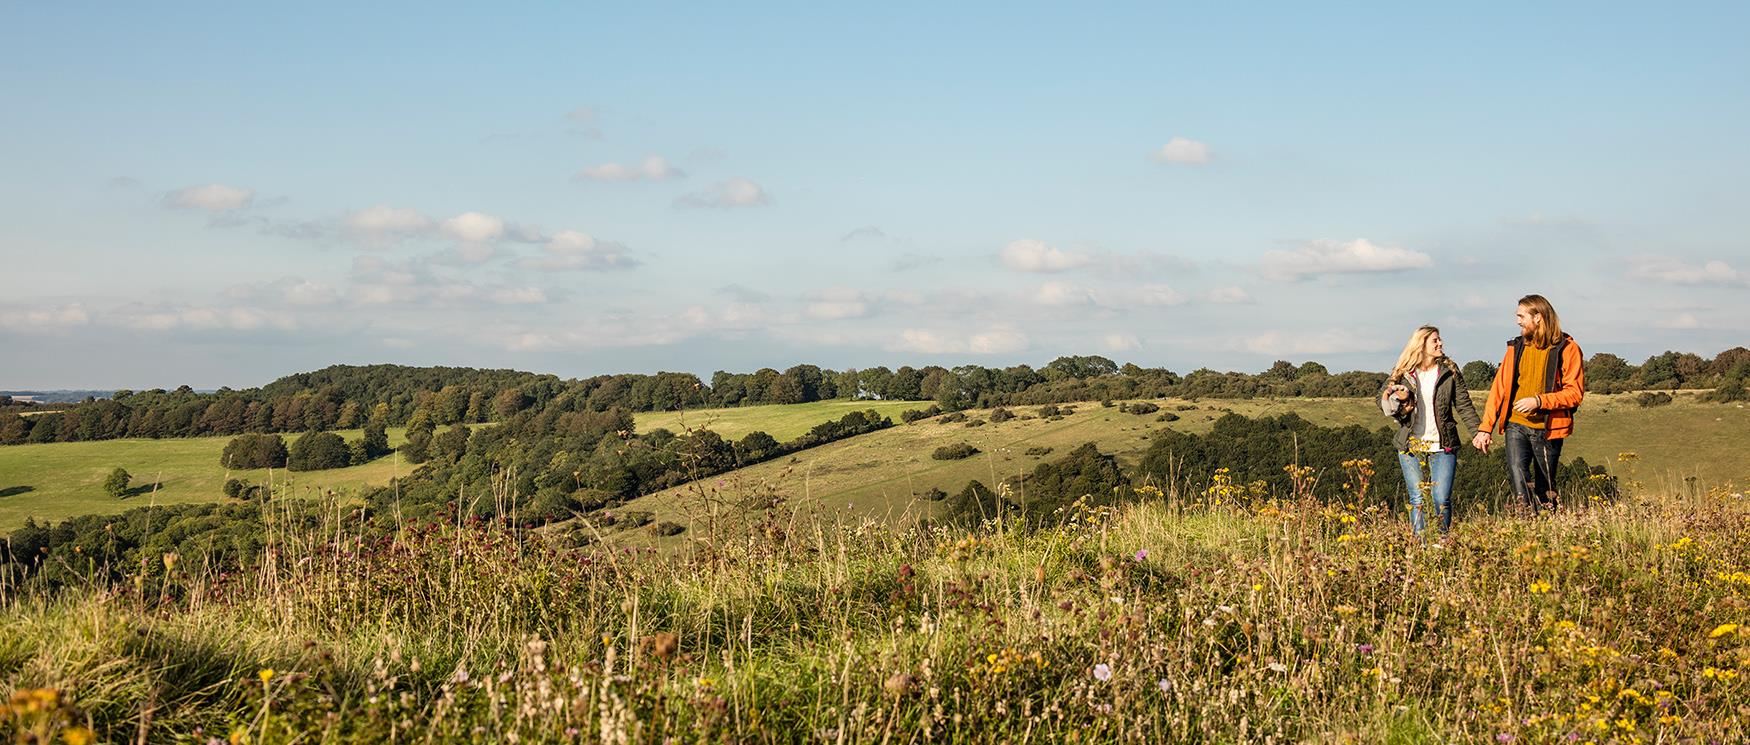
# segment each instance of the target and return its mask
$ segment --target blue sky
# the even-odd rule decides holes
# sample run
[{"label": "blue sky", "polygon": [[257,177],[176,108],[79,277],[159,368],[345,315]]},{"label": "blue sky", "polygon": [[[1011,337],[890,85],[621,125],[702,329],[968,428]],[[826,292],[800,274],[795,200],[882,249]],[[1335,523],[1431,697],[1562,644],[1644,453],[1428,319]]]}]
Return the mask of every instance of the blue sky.
[{"label": "blue sky", "polygon": [[1277,358],[1380,370],[1417,324],[1437,323],[1459,359],[1496,358],[1519,294],[1547,294],[1586,349],[1639,358],[1670,348],[1707,354],[1741,343],[1750,308],[1750,55],[1747,5],[1475,4],[1447,7],[1226,4],[1076,7],[1011,4],[548,6],[134,4],[0,3],[0,349],[0,387],[247,386],[341,361],[510,367],[577,376],[604,372],[923,364],[1040,364],[1060,354],[1101,354],[1150,366],[1260,370]]}]

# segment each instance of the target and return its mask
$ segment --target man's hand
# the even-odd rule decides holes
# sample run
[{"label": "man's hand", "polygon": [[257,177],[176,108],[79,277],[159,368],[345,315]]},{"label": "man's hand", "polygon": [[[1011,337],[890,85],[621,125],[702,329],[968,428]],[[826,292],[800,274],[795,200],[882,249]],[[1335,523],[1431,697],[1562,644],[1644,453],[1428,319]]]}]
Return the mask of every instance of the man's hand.
[{"label": "man's hand", "polygon": [[1516,401],[1513,407],[1515,411],[1522,413],[1529,414],[1536,411],[1539,407],[1539,401],[1537,397],[1533,396],[1527,396]]},{"label": "man's hand", "polygon": [[1479,451],[1486,453],[1492,441],[1492,435],[1488,432],[1478,432],[1473,436],[1472,443]]}]

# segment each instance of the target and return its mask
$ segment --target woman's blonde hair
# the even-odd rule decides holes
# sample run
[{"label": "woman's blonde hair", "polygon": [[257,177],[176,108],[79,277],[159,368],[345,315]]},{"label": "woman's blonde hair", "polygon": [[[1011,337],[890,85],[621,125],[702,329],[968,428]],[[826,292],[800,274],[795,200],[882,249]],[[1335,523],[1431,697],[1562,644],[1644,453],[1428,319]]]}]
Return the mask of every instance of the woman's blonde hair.
[{"label": "woman's blonde hair", "polygon": [[1439,358],[1430,359],[1425,350],[1426,344],[1429,337],[1440,334],[1439,328],[1430,325],[1425,325],[1416,329],[1411,335],[1391,373],[1391,380],[1399,380],[1427,366],[1433,362],[1437,362]]},{"label": "woman's blonde hair", "polygon": [[1541,322],[1528,338],[1537,347],[1551,347],[1564,336],[1558,315],[1548,300],[1539,294],[1530,294],[1521,298],[1517,305],[1540,317]]}]

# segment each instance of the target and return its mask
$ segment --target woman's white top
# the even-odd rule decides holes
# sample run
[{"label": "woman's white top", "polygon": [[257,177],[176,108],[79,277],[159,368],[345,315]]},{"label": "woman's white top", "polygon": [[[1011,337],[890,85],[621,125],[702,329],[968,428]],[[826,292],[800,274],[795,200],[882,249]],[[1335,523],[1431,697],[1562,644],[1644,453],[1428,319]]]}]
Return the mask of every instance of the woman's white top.
[{"label": "woman's white top", "polygon": [[1416,420],[1415,436],[1433,448],[1440,448],[1440,439],[1434,409],[1435,388],[1440,375],[1440,367],[1437,365],[1429,369],[1417,371],[1416,375],[1421,397],[1418,408],[1414,415]]}]

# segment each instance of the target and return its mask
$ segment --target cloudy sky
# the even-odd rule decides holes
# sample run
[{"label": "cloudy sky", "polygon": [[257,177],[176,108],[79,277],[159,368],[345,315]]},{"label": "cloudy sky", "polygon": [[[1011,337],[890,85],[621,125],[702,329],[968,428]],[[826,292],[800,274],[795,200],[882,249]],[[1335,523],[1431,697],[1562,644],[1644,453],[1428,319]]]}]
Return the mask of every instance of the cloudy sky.
[{"label": "cloudy sky", "polygon": [[1546,293],[1585,348],[1639,359],[1670,347],[1710,355],[1745,340],[1750,294],[1750,6],[1741,3],[1614,6],[1595,3],[1346,8],[1304,4],[1100,9],[886,3],[841,10],[814,4],[459,9],[432,4],[0,3],[0,388],[252,385],[341,361],[508,367],[577,376],[604,372],[931,363],[1040,364],[1060,354],[1101,354],[1154,367],[1260,370],[1277,358],[1380,370],[1416,324],[1437,323],[1459,359],[1497,357],[1519,294]]}]

